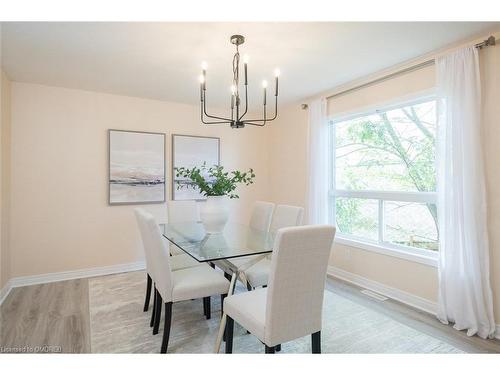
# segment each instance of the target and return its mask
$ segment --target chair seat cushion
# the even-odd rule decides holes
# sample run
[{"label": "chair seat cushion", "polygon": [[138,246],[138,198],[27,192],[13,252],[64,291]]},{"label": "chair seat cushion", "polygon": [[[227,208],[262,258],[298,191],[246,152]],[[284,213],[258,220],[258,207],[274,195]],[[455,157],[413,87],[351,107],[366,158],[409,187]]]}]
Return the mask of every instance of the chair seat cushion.
[{"label": "chair seat cushion", "polygon": [[185,252],[176,246],[172,244],[171,243],[169,247],[170,251],[170,254],[173,255],[188,255]]},{"label": "chair seat cushion", "polygon": [[252,287],[257,287],[261,286],[268,285],[268,280],[271,267],[271,260],[265,258],[254,265],[250,267],[245,271],[245,275],[247,279]]},{"label": "chair seat cushion", "polygon": [[198,262],[190,256],[184,253],[185,254],[175,255],[170,257],[170,264],[172,271],[193,267],[198,267],[203,265],[203,263]]},{"label": "chair seat cushion", "polygon": [[229,289],[229,281],[220,273],[205,264],[201,266],[183,269],[172,272],[173,289],[172,292],[172,301],[174,302],[192,299],[196,299],[221,294],[227,294]]},{"label": "chair seat cushion", "polygon": [[262,341],[264,341],[265,325],[266,308],[267,292],[267,288],[262,288],[252,291],[232,295],[224,299],[224,312],[239,324]]}]

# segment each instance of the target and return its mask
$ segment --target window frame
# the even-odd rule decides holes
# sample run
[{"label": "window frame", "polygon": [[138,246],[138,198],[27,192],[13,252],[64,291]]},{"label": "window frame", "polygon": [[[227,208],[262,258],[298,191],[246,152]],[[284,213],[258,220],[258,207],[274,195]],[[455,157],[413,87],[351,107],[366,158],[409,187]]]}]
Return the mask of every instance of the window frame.
[{"label": "window frame", "polygon": [[345,190],[336,188],[336,168],[335,164],[336,154],[336,128],[335,124],[356,118],[386,112],[406,106],[419,104],[434,100],[437,108],[437,96],[434,88],[375,105],[348,112],[338,114],[328,118],[329,130],[329,148],[330,152],[329,163],[329,187],[328,191],[329,213],[329,222],[336,224],[336,198],[351,198],[372,199],[378,201],[378,240],[374,241],[353,235],[337,232],[335,242],[365,250],[408,260],[437,267],[439,251],[435,251],[403,245],[395,244],[384,240],[385,221],[384,214],[384,204],[388,201],[423,203],[432,203],[437,204],[437,192],[419,192],[366,190]]}]

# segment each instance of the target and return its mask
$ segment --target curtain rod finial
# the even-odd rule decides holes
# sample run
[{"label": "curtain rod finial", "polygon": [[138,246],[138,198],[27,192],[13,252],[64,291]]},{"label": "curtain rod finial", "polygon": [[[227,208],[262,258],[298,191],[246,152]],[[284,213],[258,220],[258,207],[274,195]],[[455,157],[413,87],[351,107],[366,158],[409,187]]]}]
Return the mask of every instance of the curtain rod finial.
[{"label": "curtain rod finial", "polygon": [[301,109],[304,110],[308,109],[308,104],[301,104]]}]

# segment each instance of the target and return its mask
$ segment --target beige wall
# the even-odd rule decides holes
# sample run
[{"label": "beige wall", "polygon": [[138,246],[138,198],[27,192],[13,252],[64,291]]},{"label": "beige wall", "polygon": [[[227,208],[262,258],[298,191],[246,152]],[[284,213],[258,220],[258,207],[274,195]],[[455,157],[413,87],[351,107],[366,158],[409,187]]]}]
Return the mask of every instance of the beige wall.
[{"label": "beige wall", "polygon": [[6,285],[11,276],[11,264],[9,242],[9,224],[10,202],[10,139],[11,99],[11,90],[10,81],[1,69],[0,72],[0,119],[1,123],[0,138],[0,232],[0,290]]},{"label": "beige wall", "polygon": [[375,105],[381,105],[392,101],[406,98],[408,96],[413,96],[433,89],[435,85],[435,81],[434,66],[432,65],[408,73],[359,90],[346,95],[340,95],[328,101],[328,107],[327,111],[329,116],[339,116],[354,111],[358,112],[366,108]]},{"label": "beige wall", "polygon": [[[200,124],[198,107],[137,98],[12,82],[12,193],[11,236],[12,277],[41,274],[134,262],[142,259],[133,211],[134,206],[107,206],[107,128],[122,129],[213,136],[221,137],[221,158],[224,165],[230,168],[254,168],[257,176],[255,184],[239,189],[241,199],[232,201],[232,214],[235,221],[247,220],[252,203],[258,199],[268,199],[268,143],[267,130],[259,128],[231,129],[227,126],[208,127]],[[163,222],[166,217],[165,205],[147,205]],[[170,138],[167,137],[167,169],[170,182]]]},{"label": "beige wall", "polygon": [[[500,47],[484,49],[481,53],[484,108],[484,138],[488,195],[491,269],[495,303],[496,320],[500,323],[500,254],[500,167],[500,153],[497,148],[500,143]],[[302,111],[298,103],[281,110],[282,114],[277,122],[271,126],[271,145],[270,155],[271,165],[270,184],[273,200],[290,204],[305,205],[306,182],[307,136],[307,111]],[[331,258],[330,264],[341,269],[413,294],[431,301],[437,301],[438,278],[435,267],[335,243]],[[397,97],[405,97],[416,92],[427,92],[433,88],[435,80],[435,68],[431,66],[330,100],[328,104],[329,115],[336,115],[390,101]]]},{"label": "beige wall", "polygon": [[272,200],[278,204],[294,204],[305,207],[306,186],[307,186],[306,176],[307,154],[308,156],[307,143],[308,132],[307,125],[307,111],[301,110],[299,105],[290,105],[280,108],[280,114],[277,120],[269,124],[270,136],[270,183],[269,187]]}]

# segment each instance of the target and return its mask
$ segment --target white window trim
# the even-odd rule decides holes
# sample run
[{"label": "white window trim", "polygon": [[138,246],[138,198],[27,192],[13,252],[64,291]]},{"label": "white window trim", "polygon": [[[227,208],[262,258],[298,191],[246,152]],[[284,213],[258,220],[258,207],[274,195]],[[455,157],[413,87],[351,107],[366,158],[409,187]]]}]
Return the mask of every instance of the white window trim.
[{"label": "white window trim", "polygon": [[[384,201],[397,201],[421,203],[437,203],[437,192],[405,192],[399,191],[349,190],[335,189],[336,185],[335,178],[336,173],[335,166],[335,151],[333,147],[335,143],[335,127],[331,126],[330,149],[334,151],[330,160],[330,180],[329,199],[331,208],[330,217],[333,223],[336,217],[335,206],[335,197],[374,199],[379,201],[379,238],[383,238],[384,222],[383,207]],[[384,241],[371,241],[367,239],[348,235],[337,232],[335,242],[341,244],[381,254],[436,267],[438,263],[439,253],[434,251],[395,244]],[[436,99],[434,88],[402,97],[398,99],[361,109],[340,114],[329,118],[329,124],[343,121],[362,116],[366,116],[380,112],[381,108],[384,112],[407,105],[417,104]]]},{"label": "white window trim", "polygon": [[351,110],[339,113],[329,117],[328,120],[330,124],[344,121],[359,117],[372,115],[382,111],[386,112],[399,107],[407,105],[423,103],[437,98],[436,89],[434,88],[420,91],[411,94],[402,96],[395,99],[383,101],[376,104],[362,107],[355,110]]},{"label": "white window trim", "polygon": [[381,244],[375,242],[371,244],[368,240],[362,239],[362,240],[351,238],[343,234],[337,233],[334,242],[359,249],[406,260],[435,267],[437,268],[438,264],[438,253],[423,249],[415,251],[413,248],[403,249],[403,246],[391,246],[392,244],[385,243]]}]

